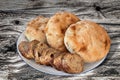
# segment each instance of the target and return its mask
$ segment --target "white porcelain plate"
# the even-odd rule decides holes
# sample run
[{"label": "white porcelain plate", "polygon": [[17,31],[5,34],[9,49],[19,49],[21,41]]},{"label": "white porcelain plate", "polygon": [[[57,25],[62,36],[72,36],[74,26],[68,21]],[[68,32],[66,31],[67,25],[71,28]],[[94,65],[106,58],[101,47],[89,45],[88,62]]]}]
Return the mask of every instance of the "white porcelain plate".
[{"label": "white porcelain plate", "polygon": [[69,74],[62,71],[59,71],[52,67],[48,66],[41,65],[34,62],[36,61],[32,60],[29,60],[23,57],[20,52],[18,48],[19,43],[22,41],[27,41],[27,39],[25,37],[24,32],[23,32],[18,39],[17,44],[17,50],[20,56],[27,64],[36,69],[42,72],[55,75],[69,76],[74,75],[79,75],[84,74],[93,69],[99,65],[105,60],[106,56],[102,59],[99,61],[92,63],[87,63],[84,65],[84,69],[82,73],[78,74]]}]

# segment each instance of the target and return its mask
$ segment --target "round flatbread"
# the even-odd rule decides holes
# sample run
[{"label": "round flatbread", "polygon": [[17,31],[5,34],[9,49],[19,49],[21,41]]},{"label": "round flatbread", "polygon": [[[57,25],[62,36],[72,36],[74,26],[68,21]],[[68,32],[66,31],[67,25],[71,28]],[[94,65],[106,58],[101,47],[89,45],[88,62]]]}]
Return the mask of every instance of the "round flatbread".
[{"label": "round flatbread", "polygon": [[94,62],[99,60],[106,56],[109,51],[110,47],[110,42],[111,44],[110,38],[104,28],[94,22],[90,21],[85,20],[81,21],[80,21],[75,24],[70,25],[70,26],[66,31],[65,35],[64,40],[65,45],[70,52],[72,53],[76,53],[80,55],[84,60],[86,62]]},{"label": "round flatbread", "polygon": [[64,44],[64,35],[66,30],[69,26],[70,25],[77,22],[78,20],[79,22],[79,18],[73,14],[72,13],[64,12],[59,12],[57,13],[49,19],[49,20],[46,27],[46,36],[48,44],[52,47],[58,50],[62,51],[66,51],[66,48]]},{"label": "round flatbread", "polygon": [[29,41],[36,40],[40,41],[41,42],[46,42],[46,39],[44,30],[48,21],[48,18],[42,17],[43,16],[39,16],[29,22],[27,25],[27,27],[25,31],[25,35],[26,37]]}]

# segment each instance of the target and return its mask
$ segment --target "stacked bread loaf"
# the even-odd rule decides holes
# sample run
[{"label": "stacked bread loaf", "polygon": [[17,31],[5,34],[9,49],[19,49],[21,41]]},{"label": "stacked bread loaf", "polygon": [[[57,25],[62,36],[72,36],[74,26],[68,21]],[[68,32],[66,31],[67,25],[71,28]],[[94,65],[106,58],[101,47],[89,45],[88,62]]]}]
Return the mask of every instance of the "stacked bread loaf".
[{"label": "stacked bread loaf", "polygon": [[30,41],[22,41],[19,45],[19,49],[21,53],[25,58],[30,59],[34,59],[36,63],[43,65],[50,66],[51,66],[59,70],[69,73],[79,73],[83,71],[84,67],[84,63],[89,63],[98,61],[105,57],[109,51],[110,47],[110,38],[104,28],[98,24],[94,22],[86,20],[80,20],[78,17],[71,13],[67,12],[59,12],[49,18],[42,17],[38,17],[28,23],[27,27],[25,31],[25,34],[26,38]]}]

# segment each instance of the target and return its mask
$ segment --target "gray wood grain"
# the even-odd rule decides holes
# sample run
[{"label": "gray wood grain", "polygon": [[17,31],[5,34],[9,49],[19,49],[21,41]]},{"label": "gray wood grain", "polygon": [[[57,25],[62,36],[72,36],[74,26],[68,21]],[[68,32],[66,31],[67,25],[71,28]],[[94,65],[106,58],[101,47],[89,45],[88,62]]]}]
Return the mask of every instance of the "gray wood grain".
[{"label": "gray wood grain", "polygon": [[[3,1],[5,0],[0,0],[0,80],[8,80],[6,79],[13,80],[18,80],[22,79],[27,80],[27,79],[34,80],[73,80],[73,79],[82,80],[96,80],[100,79],[109,80],[113,79],[118,80],[120,79],[120,0],[71,0],[44,0],[9,0]],[[107,31],[112,41],[111,48],[109,53],[106,59],[101,65],[89,72],[84,75],[78,76],[67,76],[69,77],[63,76],[56,76],[44,73],[43,73],[32,68],[25,63],[19,56],[16,49],[16,42],[21,33],[24,31],[27,23],[29,21],[37,16],[41,15],[47,17],[48,17],[59,11],[68,11],[73,13],[77,15],[81,19],[86,19],[94,21],[102,25]]]}]

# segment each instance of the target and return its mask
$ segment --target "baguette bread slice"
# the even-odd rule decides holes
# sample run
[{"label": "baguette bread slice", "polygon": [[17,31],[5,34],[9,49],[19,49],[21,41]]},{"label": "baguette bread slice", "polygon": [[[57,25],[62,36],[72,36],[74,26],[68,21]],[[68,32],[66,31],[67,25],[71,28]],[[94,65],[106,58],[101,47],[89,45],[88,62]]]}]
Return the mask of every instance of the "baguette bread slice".
[{"label": "baguette bread slice", "polygon": [[34,51],[34,56],[35,62],[41,64],[40,58],[42,55],[42,51],[43,53],[44,49],[48,48],[48,45],[44,44],[46,43],[41,43],[41,42],[37,44],[37,46]]},{"label": "baguette bread slice", "polygon": [[69,73],[74,74],[79,73],[83,71],[83,64],[84,64],[83,60],[80,56],[76,54],[67,53],[63,56],[62,61],[62,65],[63,71]]},{"label": "baguette bread slice", "polygon": [[28,54],[29,48],[28,49],[29,44],[30,43],[26,41],[22,41],[18,46],[18,48],[20,52],[22,55],[23,56],[28,59],[31,59],[31,55]]},{"label": "baguette bread slice", "polygon": [[29,47],[28,53],[31,57],[31,59],[34,59],[34,51],[36,47],[39,42],[40,41],[34,40],[30,42],[29,43],[28,49]]},{"label": "baguette bread slice", "polygon": [[53,55],[57,53],[58,53],[55,49],[51,48],[47,48],[45,49],[44,49],[40,58],[41,64],[46,65],[51,65],[51,61],[53,60]]},{"label": "baguette bread slice", "polygon": [[52,65],[52,66],[58,70],[63,70],[62,65],[62,59],[65,54],[66,53],[61,53],[59,54],[55,54],[54,59]]}]

